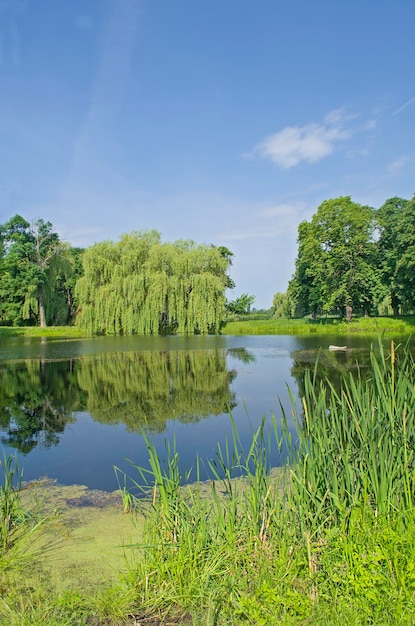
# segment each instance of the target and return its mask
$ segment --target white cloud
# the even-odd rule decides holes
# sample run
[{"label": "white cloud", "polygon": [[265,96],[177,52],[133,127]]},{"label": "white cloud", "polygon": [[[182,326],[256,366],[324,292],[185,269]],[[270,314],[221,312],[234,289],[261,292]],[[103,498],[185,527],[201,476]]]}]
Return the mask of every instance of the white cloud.
[{"label": "white cloud", "polygon": [[291,219],[293,216],[297,216],[298,209],[301,208],[299,204],[282,203],[277,205],[260,209],[257,213],[258,216],[263,217],[267,217],[271,218],[275,217],[282,218],[287,218]]},{"label": "white cloud", "polygon": [[242,229],[235,231],[226,233],[222,233],[219,237],[228,241],[257,240],[263,240],[277,238],[281,236],[290,236],[296,232],[299,220],[299,212],[304,208],[304,204],[300,202],[298,203],[283,203],[272,206],[259,208],[251,213],[254,219]]},{"label": "white cloud", "polygon": [[335,109],[331,111],[326,115],[324,120],[326,124],[331,125],[340,126],[344,126],[345,122],[356,118],[358,116],[355,114],[346,114],[344,108],[338,108],[340,109]]},{"label": "white cloud", "polygon": [[369,120],[363,124],[362,129],[363,130],[368,131],[372,130],[376,128],[377,124],[376,120],[372,119]]},{"label": "white cloud", "polygon": [[389,172],[393,175],[397,175],[404,167],[408,161],[408,157],[404,155],[389,164],[388,168]]},{"label": "white cloud", "polygon": [[329,113],[322,124],[311,123],[304,126],[289,126],[278,132],[266,138],[254,148],[253,154],[258,154],[264,158],[268,159],[282,168],[286,169],[296,166],[301,162],[316,163],[333,152],[337,144],[349,138],[352,132],[344,127],[344,122],[352,118],[344,116],[340,108]]},{"label": "white cloud", "polygon": [[250,228],[245,231],[236,231],[232,233],[222,234],[217,236],[231,242],[233,241],[250,240],[258,240],[271,239],[277,237],[282,234],[287,230],[282,227],[268,228],[264,227],[262,228],[254,229]]}]

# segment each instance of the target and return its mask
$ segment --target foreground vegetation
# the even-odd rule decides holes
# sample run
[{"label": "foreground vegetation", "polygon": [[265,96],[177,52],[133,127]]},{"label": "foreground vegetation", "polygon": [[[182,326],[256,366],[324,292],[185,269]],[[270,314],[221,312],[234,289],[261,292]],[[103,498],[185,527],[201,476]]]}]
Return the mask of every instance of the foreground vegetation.
[{"label": "foreground vegetation", "polygon": [[[25,583],[22,576],[16,584],[19,558],[10,565],[10,545],[3,541],[0,559],[1,592],[0,615],[7,624],[158,624],[237,625],[318,624],[412,624],[415,611],[415,387],[415,367],[410,351],[391,345],[390,354],[372,352],[370,371],[345,377],[338,388],[327,382],[317,383],[314,370],[306,372],[301,405],[292,397],[294,425],[284,413],[253,433],[250,450],[243,450],[235,429],[233,437],[209,463],[213,482],[182,487],[187,477],[180,475],[176,449],[167,450],[167,460],[164,464],[148,441],[151,472],[137,468],[136,483],[150,497],[144,502],[125,490],[124,508],[144,507],[146,518],[144,534],[137,533],[137,544],[128,548],[129,568],[118,584],[87,597],[87,590],[73,590],[56,597],[44,578]],[[274,445],[289,455],[286,467],[276,472],[269,472],[269,452]],[[13,549],[34,529],[27,517],[13,515],[14,525],[22,531]],[[8,498],[17,503],[9,480],[1,493],[3,520],[7,520]]]}]

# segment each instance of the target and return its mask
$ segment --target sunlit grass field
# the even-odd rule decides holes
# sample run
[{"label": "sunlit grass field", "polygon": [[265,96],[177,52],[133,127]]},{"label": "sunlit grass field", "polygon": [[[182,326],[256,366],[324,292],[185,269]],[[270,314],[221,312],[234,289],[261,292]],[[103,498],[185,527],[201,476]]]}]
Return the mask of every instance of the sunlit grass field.
[{"label": "sunlit grass field", "polygon": [[45,328],[41,328],[37,326],[11,327],[12,326],[0,326],[0,337],[16,336],[35,337],[51,337],[74,338],[88,337],[88,333],[84,330],[76,326],[52,326]]},{"label": "sunlit grass field", "polygon": [[388,334],[410,334],[415,332],[415,316],[402,316],[398,318],[390,317],[366,317],[353,319],[349,322],[343,321],[338,318],[323,318],[315,320],[307,319],[288,319],[280,318],[276,319],[232,321],[226,323],[221,332],[225,335],[262,335],[283,334],[302,335],[325,334],[335,334],[346,335],[350,333],[373,334],[383,333]]},{"label": "sunlit grass field", "polygon": [[[365,334],[410,334],[415,332],[415,315],[397,317],[365,317],[353,319],[350,323],[338,318],[304,319],[287,319],[283,318],[273,319],[248,319],[241,321],[227,321],[221,330],[221,334],[228,335],[270,335],[277,334],[303,335],[326,334],[337,334],[344,335],[356,333]],[[35,327],[0,327],[0,336],[10,336],[80,338],[89,336],[87,331],[76,326],[53,326],[45,328]]]}]

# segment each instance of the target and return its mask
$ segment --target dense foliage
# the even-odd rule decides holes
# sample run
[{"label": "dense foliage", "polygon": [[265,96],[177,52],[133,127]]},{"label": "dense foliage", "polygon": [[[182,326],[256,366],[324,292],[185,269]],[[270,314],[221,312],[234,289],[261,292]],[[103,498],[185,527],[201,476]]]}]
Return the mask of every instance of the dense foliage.
[{"label": "dense foliage", "polygon": [[249,314],[252,306],[255,300],[255,296],[247,293],[243,293],[242,295],[231,301],[227,302],[226,308],[229,313],[237,314]]},{"label": "dense foliage", "polygon": [[[226,301],[225,291],[236,286],[229,275],[233,253],[224,246],[198,245],[191,241],[162,243],[158,231],[134,232],[122,236],[119,242],[104,241],[84,250],[62,242],[50,223],[40,219],[32,223],[17,215],[0,227],[0,324],[4,326],[65,325],[77,322],[80,328],[91,333],[157,334],[171,332],[184,334],[218,332],[225,318],[234,319],[260,312],[251,309],[256,296],[245,293],[233,300]],[[310,220],[301,222],[298,228],[298,251],[294,275],[285,294],[275,293],[272,309],[263,316],[273,315],[277,318],[336,314],[349,320],[353,315],[411,313],[415,308],[415,197],[411,200],[395,197],[388,200],[378,210],[354,202],[346,196],[324,201]]]},{"label": "dense foliage", "polygon": [[0,262],[0,320],[3,325],[39,325],[44,327],[48,324],[67,324],[74,318],[76,308],[73,296],[73,289],[79,269],[79,260],[82,250],[72,249],[66,244],[60,241],[58,234],[54,231],[51,223],[40,219],[31,224],[17,214],[0,228],[1,257]]},{"label": "dense foliage", "polygon": [[76,291],[80,306],[79,324],[92,332],[99,333],[156,334],[173,329],[182,334],[218,332],[225,313],[225,290],[228,285],[227,271],[230,264],[229,256],[215,246],[197,245],[191,241],[178,241],[174,243],[161,243],[159,233],[155,231],[143,232],[133,232],[124,236],[116,243],[109,241],[96,244],[88,249],[83,256],[84,276],[78,281]]},{"label": "dense foliage", "polygon": [[301,222],[298,229],[298,253],[294,277],[290,282],[287,294],[288,303],[294,303],[295,313],[300,315],[336,312],[350,320],[353,312],[364,314],[378,311],[382,302],[389,304],[395,313],[411,309],[415,303],[415,199],[409,201],[398,198],[391,198],[378,210],[352,202],[351,197],[339,197],[322,203],[310,221]]}]

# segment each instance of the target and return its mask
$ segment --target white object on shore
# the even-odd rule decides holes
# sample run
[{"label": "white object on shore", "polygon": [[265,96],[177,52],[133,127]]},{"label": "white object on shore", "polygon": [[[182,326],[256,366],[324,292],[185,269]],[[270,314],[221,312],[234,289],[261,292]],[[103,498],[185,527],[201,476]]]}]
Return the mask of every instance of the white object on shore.
[{"label": "white object on shore", "polygon": [[330,345],[328,349],[331,351],[347,351],[347,346],[342,346]]}]

